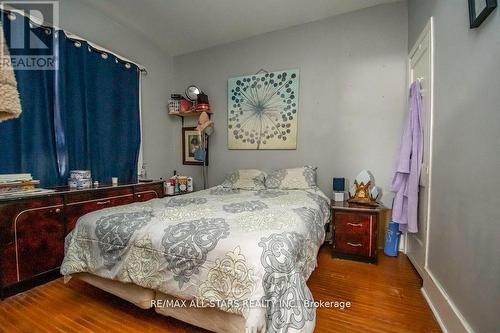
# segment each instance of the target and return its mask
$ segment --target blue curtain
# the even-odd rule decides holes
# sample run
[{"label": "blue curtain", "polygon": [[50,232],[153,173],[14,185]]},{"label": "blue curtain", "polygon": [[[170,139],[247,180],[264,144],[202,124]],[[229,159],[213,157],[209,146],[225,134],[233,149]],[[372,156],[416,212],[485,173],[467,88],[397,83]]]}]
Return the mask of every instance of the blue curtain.
[{"label": "blue curtain", "polygon": [[[63,31],[58,31],[54,53],[57,55],[57,70],[15,70],[23,112],[19,119],[7,121],[0,124],[0,173],[32,173],[34,177],[41,180],[42,186],[49,187],[66,184],[70,169],[91,169],[93,179],[103,183],[111,183],[111,177],[118,177],[121,182],[133,182],[137,180],[137,165],[140,143],[139,87],[139,70],[136,66],[92,48],[88,43],[71,40]],[[30,29],[42,38],[51,39],[52,35],[47,35],[43,28]],[[10,28],[8,24],[4,24],[7,43],[10,47]],[[26,32],[30,32],[28,20],[17,14],[18,20],[27,26]],[[4,21],[7,15],[2,13]],[[11,49],[14,55],[16,49]]]},{"label": "blue curtain", "polygon": [[[54,128],[53,118],[54,114],[54,86],[55,72],[51,70],[22,70],[14,69],[20,94],[21,106],[23,111],[19,118],[0,123],[0,173],[32,173],[35,178],[40,180],[42,186],[51,186],[60,185],[62,180],[58,172],[55,149]],[[12,56],[27,54],[29,45],[23,47],[10,48],[12,40],[23,41],[28,41],[30,30],[42,41],[50,46],[52,36],[45,33],[45,29],[41,28],[30,29],[29,22],[19,15],[12,21],[7,18],[7,13],[1,12],[5,37]],[[29,53],[33,55],[43,55],[52,50],[42,49],[30,49]],[[16,25],[24,25],[24,29]]]},{"label": "blue curtain", "polygon": [[57,131],[65,133],[64,142],[57,141],[58,160],[61,167],[61,173],[65,178],[69,169],[91,169],[94,180],[110,184],[111,177],[118,177],[120,181],[127,182],[137,181],[137,164],[140,144],[139,79],[140,72],[137,66],[125,63],[114,56],[98,52],[85,42],[71,40],[61,31],[59,37],[59,67],[56,84],[58,88],[58,105],[55,112],[60,115],[60,122],[56,122]]}]

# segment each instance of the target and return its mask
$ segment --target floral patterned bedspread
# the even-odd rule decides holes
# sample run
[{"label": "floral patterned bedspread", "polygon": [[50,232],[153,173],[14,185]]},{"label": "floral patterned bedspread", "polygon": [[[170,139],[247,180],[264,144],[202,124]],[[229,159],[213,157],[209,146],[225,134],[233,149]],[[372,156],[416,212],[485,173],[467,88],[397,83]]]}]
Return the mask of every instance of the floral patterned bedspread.
[{"label": "floral patterned bedspread", "polygon": [[249,320],[255,320],[254,309],[260,309],[268,332],[313,332],[315,324],[315,309],[312,305],[312,296],[306,284],[307,279],[315,268],[318,250],[325,237],[324,225],[329,221],[329,199],[319,190],[234,190],[217,186],[210,189],[181,196],[153,200],[100,210],[80,217],[75,229],[66,237],[65,256],[60,272],[65,276],[81,272],[86,272],[102,277],[138,285],[189,300],[194,300],[203,306],[215,306],[224,311],[240,314]]}]

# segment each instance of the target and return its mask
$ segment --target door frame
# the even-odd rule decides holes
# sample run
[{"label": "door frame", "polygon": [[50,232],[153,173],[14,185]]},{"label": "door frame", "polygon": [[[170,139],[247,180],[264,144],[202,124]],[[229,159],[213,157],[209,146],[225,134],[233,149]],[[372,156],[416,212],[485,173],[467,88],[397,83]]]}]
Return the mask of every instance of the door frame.
[{"label": "door frame", "polygon": [[[430,269],[428,260],[430,247],[429,240],[430,230],[432,223],[431,217],[432,207],[431,203],[432,199],[432,192],[433,148],[434,125],[435,105],[435,87],[434,83],[435,73],[435,25],[434,18],[431,17],[417,40],[408,57],[408,63],[407,80],[410,81],[410,59],[415,53],[428,32],[430,32],[430,37],[429,46],[431,51],[430,60],[431,81],[429,87],[432,91],[430,104],[429,131],[429,163],[428,167],[429,171],[428,182],[427,214],[427,229],[424,236],[425,240],[424,268],[419,268],[410,260],[422,278],[423,282],[421,292],[428,303],[440,326],[443,332],[474,332],[453,301],[447,294],[445,290],[439,281],[434,275]],[[408,245],[408,237],[404,238],[404,253],[407,253]],[[423,270],[422,273],[419,269]]]},{"label": "door frame", "polygon": [[[411,59],[420,48],[422,43],[427,35],[429,34],[430,38],[429,42],[430,58],[430,84],[429,86],[431,91],[430,98],[429,122],[425,126],[429,126],[429,150],[428,181],[428,190],[426,219],[427,223],[425,237],[424,267],[419,267],[419,265],[412,262],[412,263],[422,277],[424,276],[424,272],[419,270],[428,270],[429,237],[429,233],[431,222],[431,213],[432,183],[433,149],[434,101],[434,42],[435,38],[434,33],[434,28],[433,17],[431,17],[423,30],[420,34],[414,45],[409,53],[407,61],[407,73],[408,87],[412,84],[411,79]],[[404,240],[404,253],[407,254],[408,250],[408,237],[406,234]]]}]

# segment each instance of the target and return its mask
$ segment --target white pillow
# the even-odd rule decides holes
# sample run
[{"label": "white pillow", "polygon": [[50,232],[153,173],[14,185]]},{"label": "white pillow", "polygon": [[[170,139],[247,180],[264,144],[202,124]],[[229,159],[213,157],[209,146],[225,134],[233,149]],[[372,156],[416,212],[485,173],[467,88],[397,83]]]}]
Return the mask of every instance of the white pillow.
[{"label": "white pillow", "polygon": [[222,184],[223,187],[235,189],[258,190],[265,189],[265,179],[266,175],[263,171],[256,169],[241,169],[233,172],[227,176],[225,180]]},{"label": "white pillow", "polygon": [[308,189],[317,187],[316,176],[316,168],[311,166],[306,166],[301,168],[281,169],[272,171],[266,178],[265,184],[267,189]]}]

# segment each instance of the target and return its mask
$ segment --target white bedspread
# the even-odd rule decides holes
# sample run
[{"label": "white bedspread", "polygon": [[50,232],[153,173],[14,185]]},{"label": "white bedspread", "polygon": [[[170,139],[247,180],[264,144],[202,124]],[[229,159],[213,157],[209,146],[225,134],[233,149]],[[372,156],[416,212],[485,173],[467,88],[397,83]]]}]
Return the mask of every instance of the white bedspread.
[{"label": "white bedspread", "polygon": [[255,329],[267,325],[266,332],[313,332],[315,324],[315,308],[309,304],[313,299],[306,282],[316,265],[317,252],[324,239],[324,226],[329,220],[329,199],[319,190],[264,190],[260,191],[232,190],[218,186],[207,190],[181,196],[159,199],[101,210],[82,216],[66,240],[65,258],[60,270],[63,275],[86,272],[106,278],[139,285],[187,300],[194,300],[197,306],[213,306],[222,310],[243,315],[247,320],[247,327]]}]

